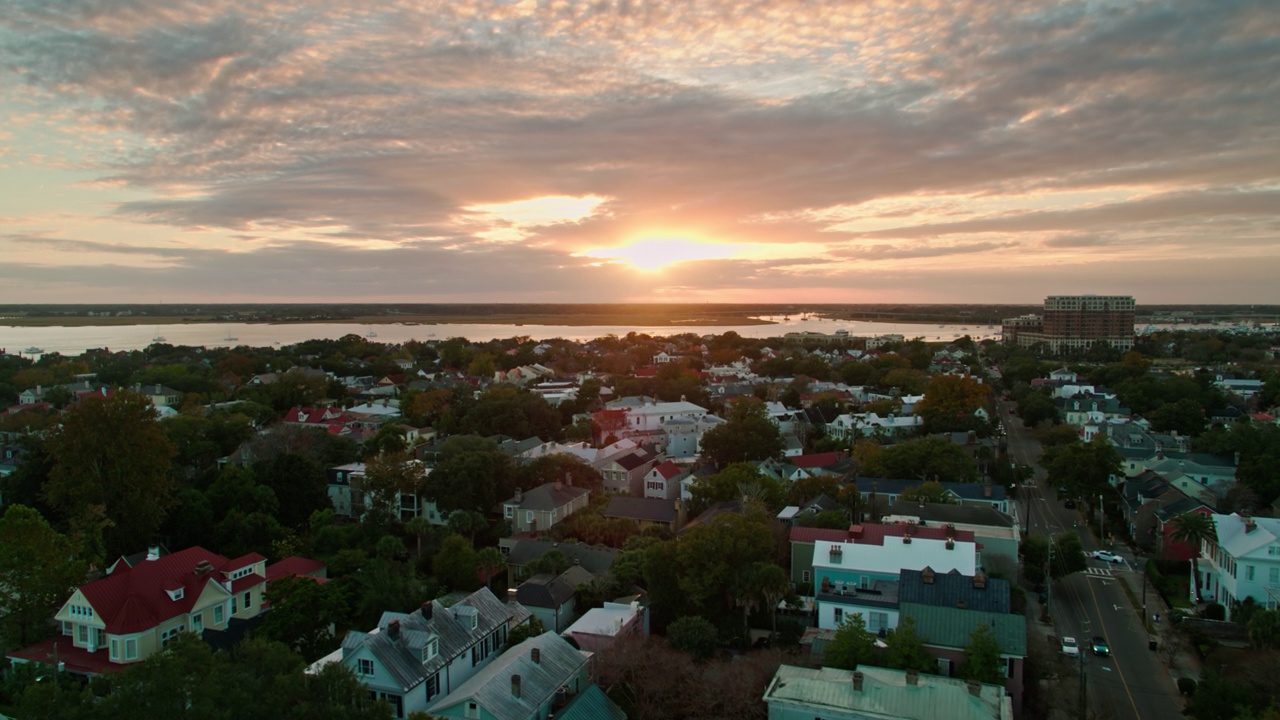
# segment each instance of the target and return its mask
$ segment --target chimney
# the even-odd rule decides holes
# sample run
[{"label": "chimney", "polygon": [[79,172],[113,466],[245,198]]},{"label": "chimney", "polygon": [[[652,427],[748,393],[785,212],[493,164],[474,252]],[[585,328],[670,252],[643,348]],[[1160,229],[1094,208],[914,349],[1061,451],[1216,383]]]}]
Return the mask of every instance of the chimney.
[{"label": "chimney", "polygon": [[953,550],[955,547],[955,542],[953,537],[947,537],[945,544],[945,550]]},{"label": "chimney", "polygon": [[506,595],[506,601],[509,603],[516,602],[517,598],[518,592],[516,588],[508,588]]},{"label": "chimney", "polygon": [[903,544],[910,544],[912,539],[910,532],[908,530],[903,536],[902,540]]},{"label": "chimney", "polygon": [[856,692],[862,692],[863,688],[864,678],[862,671],[854,671],[852,674],[852,680],[853,690]]},{"label": "chimney", "polygon": [[515,503],[521,503],[523,498],[523,493],[521,488],[517,487],[515,491],[514,499]]},{"label": "chimney", "polygon": [[905,674],[905,681],[908,686],[918,686],[918,671],[914,670],[907,670]]},{"label": "chimney", "polygon": [[921,496],[918,500],[918,505],[920,508],[924,508],[926,504],[925,500],[923,496]]},{"label": "chimney", "polygon": [[540,648],[535,647],[530,649],[530,659],[535,665],[540,663],[541,657],[540,652]]},{"label": "chimney", "polygon": [[982,684],[975,680],[969,680],[966,684],[970,694],[975,697],[981,697]]},{"label": "chimney", "polygon": [[427,621],[431,620],[433,616],[433,610],[434,610],[432,601],[423,602],[420,610],[422,618]]},{"label": "chimney", "polygon": [[927,565],[921,572],[922,583],[930,585],[934,583],[934,571]]},{"label": "chimney", "polygon": [[993,495],[993,489],[992,485],[989,480],[984,484],[983,491],[983,496],[986,498],[991,498]]},{"label": "chimney", "polygon": [[979,572],[974,575],[972,584],[974,589],[985,589],[987,580],[986,576],[983,573]]},{"label": "chimney", "polygon": [[1245,512],[1241,514],[1241,518],[1244,524],[1246,534],[1247,533],[1251,533],[1257,528],[1256,523],[1249,513]]},{"label": "chimney", "polygon": [[400,636],[400,620],[392,620],[387,627],[387,633],[389,638],[394,641],[398,640]]},{"label": "chimney", "polygon": [[521,677],[518,675],[512,675],[511,680],[511,692],[514,698],[521,698]]}]

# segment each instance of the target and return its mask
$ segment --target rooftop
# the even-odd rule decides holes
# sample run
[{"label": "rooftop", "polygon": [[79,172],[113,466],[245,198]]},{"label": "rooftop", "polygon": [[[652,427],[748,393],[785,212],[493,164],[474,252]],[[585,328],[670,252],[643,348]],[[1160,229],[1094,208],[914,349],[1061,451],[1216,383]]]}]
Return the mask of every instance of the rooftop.
[{"label": "rooftop", "polygon": [[869,666],[860,668],[860,686],[855,683],[853,671],[829,668],[805,668],[781,665],[763,696],[766,703],[798,708],[797,716],[821,716],[825,713],[851,714],[868,719],[935,720],[943,707],[948,720],[1012,720],[1012,700],[1005,697],[1004,688],[996,685],[976,684],[972,687],[964,680],[928,674],[918,674],[913,685],[905,671]]}]

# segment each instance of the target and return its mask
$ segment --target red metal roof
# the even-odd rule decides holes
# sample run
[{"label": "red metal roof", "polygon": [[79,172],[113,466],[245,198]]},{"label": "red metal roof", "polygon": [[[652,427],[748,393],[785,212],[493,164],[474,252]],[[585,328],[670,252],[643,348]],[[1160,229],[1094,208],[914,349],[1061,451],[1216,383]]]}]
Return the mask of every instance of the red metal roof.
[{"label": "red metal roof", "polygon": [[[153,560],[142,561],[132,568],[121,563],[111,575],[83,586],[79,589],[99,616],[103,618],[108,634],[122,634],[140,632],[154,627],[160,623],[188,612],[209,583],[225,582],[228,562],[224,557],[198,547],[194,547]],[[264,582],[264,578],[256,574],[240,579],[252,581],[239,585],[250,586]],[[179,587],[183,588],[183,596],[175,601],[165,589],[175,590]],[[197,574],[195,567],[203,561],[209,564],[210,570]]]},{"label": "red metal roof", "polygon": [[66,671],[74,673],[95,675],[120,672],[126,669],[131,665],[110,663],[107,648],[102,648],[92,654],[83,648],[75,647],[70,636],[58,636],[27,647],[7,653],[9,657],[52,666],[54,662],[63,663]]},{"label": "red metal roof", "polygon": [[906,524],[863,524],[854,525],[847,529],[836,529],[805,527],[793,527],[790,536],[790,542],[805,542],[810,543],[818,541],[835,542],[848,542],[867,545],[882,545],[886,537],[902,537],[909,532],[914,538],[937,540],[944,540],[949,536],[960,542],[975,542],[974,532],[960,529],[950,531],[944,526],[917,526]]},{"label": "red metal roof", "polygon": [[267,566],[266,571],[267,581],[272,582],[290,576],[307,576],[326,567],[325,563],[315,560],[298,556],[292,556]]},{"label": "red metal roof", "polygon": [[666,479],[669,480],[679,475],[681,471],[679,467],[672,460],[667,460],[653,468]]},{"label": "red metal roof", "polygon": [[810,543],[818,541],[839,542],[846,542],[850,539],[848,530],[810,527],[793,527],[790,534],[790,542],[805,542]]},{"label": "red metal roof", "polygon": [[836,464],[845,459],[845,453],[838,451],[821,453],[794,456],[785,460],[799,468],[825,467]]}]

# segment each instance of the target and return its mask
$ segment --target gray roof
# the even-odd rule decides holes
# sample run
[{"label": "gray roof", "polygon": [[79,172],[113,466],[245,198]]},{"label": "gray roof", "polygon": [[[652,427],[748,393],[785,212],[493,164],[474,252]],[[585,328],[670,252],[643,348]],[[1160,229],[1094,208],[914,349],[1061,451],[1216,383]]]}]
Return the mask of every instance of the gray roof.
[{"label": "gray roof", "polygon": [[628,471],[633,470],[640,467],[654,459],[654,457],[642,449],[638,449],[630,453],[613,459],[613,462]]},{"label": "gray roof", "polygon": [[603,516],[607,518],[617,518],[643,520],[664,523],[673,523],[677,516],[676,505],[674,501],[657,498],[641,498],[619,495],[612,496]]},{"label": "gray roof", "polygon": [[828,716],[878,718],[897,718],[903,720],[933,720],[942,716],[952,720],[1005,720],[1013,715],[1002,685],[979,684],[977,695],[971,693],[965,680],[924,673],[919,674],[915,684],[906,682],[906,671],[865,665],[859,668],[863,678],[863,689],[855,692],[852,680],[852,671],[832,668],[808,668],[785,665],[780,666],[764,694],[764,700],[773,709],[775,702],[779,707],[778,717],[787,712],[787,717],[821,717]]},{"label": "gray roof", "polygon": [[[428,707],[427,712],[435,713],[468,701],[474,701],[489,715],[499,720],[525,720],[537,716],[539,708],[549,701],[560,687],[567,684],[587,663],[587,655],[579,651],[554,632],[547,632],[523,642],[504,653],[465,682],[454,691]],[[521,691],[518,699],[512,692],[512,676],[520,676]],[[536,663],[532,660],[531,650],[537,648],[541,657]]]},{"label": "gray roof", "polygon": [[572,566],[558,576],[554,576],[549,573],[543,573],[533,576],[517,587],[516,601],[527,607],[558,608],[573,598],[579,585],[590,584],[595,580],[594,575],[580,566]]},{"label": "gray roof", "polygon": [[992,631],[1003,654],[1019,657],[1027,657],[1027,636],[1026,619],[1023,615],[987,612],[903,602],[900,606],[901,616],[914,618],[917,633],[923,638],[926,645],[962,649],[968,646],[972,634],[981,625],[987,625]]},{"label": "gray roof", "polygon": [[[482,588],[448,608],[437,599],[424,604],[422,611],[412,613],[384,612],[378,623],[378,632],[351,631],[342,639],[343,657],[363,646],[400,685],[405,692],[419,684],[502,625],[516,626],[529,618],[530,612],[518,604],[503,603],[486,588]],[[439,640],[437,656],[422,662],[422,650],[433,636]],[[399,621],[400,639],[392,639],[387,629],[392,621]],[[472,629],[469,616],[473,611],[477,616],[476,628]],[[431,617],[426,617],[428,606]]]},{"label": "gray roof", "polygon": [[572,561],[576,561],[584,568],[595,575],[605,574],[611,568],[619,553],[617,549],[578,543],[561,543],[557,542],[525,539],[516,541],[509,552],[507,560],[509,565],[522,566],[540,558],[552,549],[558,550]]},{"label": "gray roof", "polygon": [[1013,520],[1011,516],[988,507],[954,505],[935,503],[925,503],[923,507],[918,502],[897,502],[887,510],[885,514],[915,516],[928,523],[935,524],[955,524],[980,525],[996,527],[1013,527]]},{"label": "gray roof", "polygon": [[985,588],[977,588],[974,584],[975,577],[954,572],[944,573],[934,573],[932,583],[925,583],[922,571],[903,569],[899,577],[899,598],[901,602],[936,606],[961,607],[977,611],[1009,613],[1011,588],[1008,580],[986,577]]},{"label": "gray roof", "polygon": [[627,716],[598,686],[594,684],[573,698],[564,708],[557,712],[556,717],[560,720],[626,720]]},{"label": "gray roof", "polygon": [[823,601],[858,606],[883,607],[897,609],[900,602],[900,585],[899,581],[874,580],[869,588],[864,588],[851,586],[837,588],[833,586],[830,591],[824,592],[819,588],[816,594],[817,599]]},{"label": "gray roof", "polygon": [[511,504],[518,505],[521,510],[548,511],[563,507],[569,504],[580,497],[589,493],[588,489],[576,487],[559,482],[551,482],[523,493],[519,501],[514,497],[507,499],[504,504]]}]

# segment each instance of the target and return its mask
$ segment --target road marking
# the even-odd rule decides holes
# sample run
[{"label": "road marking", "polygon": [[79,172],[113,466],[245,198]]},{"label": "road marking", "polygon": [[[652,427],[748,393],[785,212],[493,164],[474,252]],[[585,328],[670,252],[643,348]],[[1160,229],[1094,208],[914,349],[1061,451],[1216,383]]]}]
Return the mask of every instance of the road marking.
[{"label": "road marking", "polygon": [[1119,611],[1123,609],[1121,606],[1112,604],[1114,605],[1113,606],[1114,610]]},{"label": "road marking", "polygon": [[1112,576],[1112,572],[1110,568],[1087,567],[1086,572],[1088,575],[1110,577]]},{"label": "road marking", "polygon": [[[1140,719],[1142,715],[1138,708],[1121,669],[1117,663],[1115,670],[1118,674],[1126,694],[1130,701],[1131,705],[1135,712],[1134,716]],[[1092,586],[1086,584],[1100,619],[1102,615],[1096,595],[1093,590]],[[1100,623],[1099,631],[1110,647],[1111,641],[1106,631],[1105,624]]]}]

